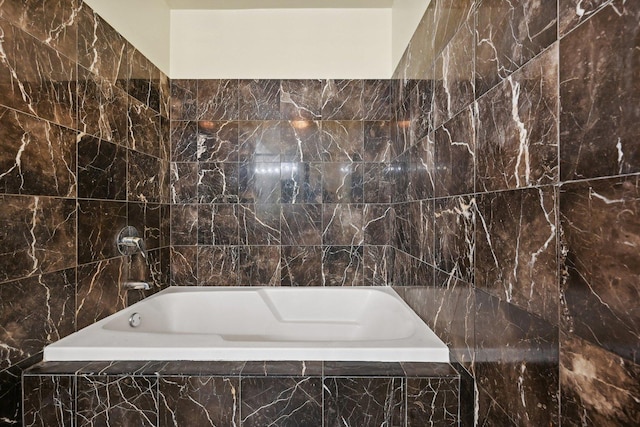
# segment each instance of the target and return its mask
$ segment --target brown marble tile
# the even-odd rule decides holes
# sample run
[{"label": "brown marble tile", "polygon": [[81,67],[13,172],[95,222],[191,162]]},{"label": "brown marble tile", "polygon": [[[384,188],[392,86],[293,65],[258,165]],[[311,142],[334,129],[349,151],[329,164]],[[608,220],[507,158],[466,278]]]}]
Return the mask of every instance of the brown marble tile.
[{"label": "brown marble tile", "polygon": [[34,39],[29,35],[5,22],[1,22],[3,56],[0,62],[0,103],[5,106],[34,115],[61,125],[76,128],[76,86],[77,76],[75,64],[57,51]]},{"label": "brown marble tile", "polygon": [[238,214],[238,206],[234,204],[207,204],[198,206],[198,245],[237,245],[239,242],[239,226],[240,220]]},{"label": "brown marble tile", "polygon": [[277,245],[281,244],[281,233],[280,220],[281,212],[280,205],[276,204],[240,204],[239,209],[240,227],[239,229],[240,243],[248,245]]},{"label": "brown marble tile", "polygon": [[239,143],[239,160],[244,162],[271,163],[279,162],[281,158],[282,144],[282,135],[283,122],[274,120],[268,121],[248,121],[239,123],[239,135],[238,139]]},{"label": "brown marble tile", "polygon": [[75,399],[74,377],[70,376],[25,376],[23,386],[25,391],[23,399],[23,412],[24,416],[23,420],[25,425],[68,426],[74,425],[74,414],[73,407]]},{"label": "brown marble tile", "polygon": [[[640,81],[636,78],[640,53],[639,29],[637,24],[640,19],[640,5],[636,2],[626,2],[614,1],[611,6],[603,9],[560,41],[560,91],[561,107],[560,156],[561,180],[568,180],[600,177],[640,172],[640,150],[636,147],[637,136],[640,131],[640,111],[633,107],[640,103]],[[588,11],[595,2],[587,2]],[[593,40],[589,44],[584,40]]]},{"label": "brown marble tile", "polygon": [[199,277],[198,274],[198,255],[196,246],[172,246],[170,256],[170,284],[173,286],[197,286]]},{"label": "brown marble tile", "polygon": [[147,250],[152,250],[161,247],[162,229],[162,222],[168,220],[162,216],[167,214],[163,209],[162,205],[154,203],[139,203],[129,202],[127,208],[128,220],[128,224],[137,228],[140,232],[144,240]]},{"label": "brown marble tile", "polygon": [[321,97],[323,82],[322,80],[281,80],[280,85],[280,114],[282,119],[295,121],[314,120],[319,120],[321,116]]},{"label": "brown marble tile", "polygon": [[125,87],[128,94],[160,114],[160,70],[147,58],[138,50],[129,43],[127,46],[127,61],[128,69],[126,75],[127,82]]},{"label": "brown marble tile", "polygon": [[289,162],[293,161],[302,162],[316,162],[322,160],[321,127],[322,122],[318,121],[302,120],[293,120],[286,122],[280,122],[281,140],[281,160]]},{"label": "brown marble tile", "polygon": [[363,226],[364,236],[364,243],[368,245],[386,245],[390,243],[394,237],[395,233],[394,229],[395,215],[395,211],[391,205],[383,204],[364,204],[363,216],[364,220]]},{"label": "brown marble tile", "polygon": [[410,148],[410,161],[408,170],[406,174],[408,178],[408,188],[407,192],[408,200],[424,200],[435,196],[435,180],[436,176],[435,161],[435,142],[432,134],[426,138],[422,139]]},{"label": "brown marble tile", "polygon": [[557,108],[558,50],[556,44],[506,79],[477,102],[478,117],[477,132],[477,190],[482,191],[490,191],[558,183],[558,123]]},{"label": "brown marble tile", "polygon": [[558,324],[558,270],[556,257],[557,249],[557,223],[556,196],[553,188],[541,188],[480,195],[477,201],[476,239],[477,243],[475,278],[476,286],[495,296],[510,302],[545,319],[552,324]]},{"label": "brown marble tile", "polygon": [[362,104],[363,115],[361,119],[368,120],[388,120],[392,118],[392,113],[391,104],[392,100],[391,83],[389,80],[364,80],[362,83],[363,87]]},{"label": "brown marble tile", "polygon": [[163,201],[163,190],[162,183],[166,174],[165,168],[168,164],[155,157],[150,156],[133,150],[129,150],[128,159],[128,200],[144,202],[159,203]]},{"label": "brown marble tile", "polygon": [[558,405],[559,381],[558,374],[559,359],[558,348],[558,330],[547,322],[506,302],[501,301],[481,291],[476,291],[475,346],[475,373],[478,386],[484,388],[491,397],[498,402],[507,414],[520,425],[558,425]]},{"label": "brown marble tile", "polygon": [[158,379],[154,377],[108,376],[87,376],[77,377],[77,426],[107,425],[116,426],[126,426],[130,425],[143,426],[156,426],[158,422],[158,414],[159,404],[157,396]]},{"label": "brown marble tile", "polygon": [[397,120],[402,120],[401,124],[404,132],[408,132],[408,144],[413,145],[425,137],[434,130],[435,126],[434,116],[435,106],[435,92],[436,83],[435,78],[431,78],[424,80],[417,80],[408,87],[411,91],[407,94],[409,106],[408,116]]},{"label": "brown marble tile", "polygon": [[171,93],[169,114],[172,121],[183,120],[181,121],[193,120],[197,120],[197,92],[200,81],[193,79],[171,79]]},{"label": "brown marble tile", "polygon": [[75,327],[73,311],[74,307],[75,269],[68,269],[52,273],[44,274],[3,284],[0,287],[0,299],[3,303],[3,307],[0,313],[0,320],[3,326],[0,332],[0,369],[5,369],[42,351],[45,345],[49,344],[72,333]]},{"label": "brown marble tile", "polygon": [[446,46],[434,63],[433,99],[433,125],[436,129],[474,101],[474,19],[472,15],[469,20],[464,23]]},{"label": "brown marble tile", "polygon": [[128,103],[128,96],[121,88],[117,87],[106,79],[94,74],[83,67],[79,65],[77,90],[78,102],[78,125],[81,131],[126,147],[128,143],[128,121],[127,117]]},{"label": "brown marble tile", "polygon": [[318,376],[322,376],[324,362],[320,361],[247,361],[242,369],[241,377],[261,377],[278,376],[297,377]]},{"label": "brown marble tile", "polygon": [[392,199],[394,184],[392,177],[391,165],[383,163],[364,163],[363,179],[363,201],[366,203],[390,203]]},{"label": "brown marble tile", "polygon": [[322,160],[328,162],[361,162],[364,143],[363,128],[363,122],[359,121],[322,121]]},{"label": "brown marble tile", "polygon": [[469,196],[458,197],[436,200],[435,205],[434,223],[435,237],[435,266],[441,270],[449,273],[462,280],[473,283],[474,279],[474,260],[476,248],[475,226],[476,218],[476,200]]},{"label": "brown marble tile", "polygon": [[393,243],[396,248],[405,252],[411,252],[411,245],[412,239],[411,230],[412,226],[411,219],[410,203],[402,203],[394,205],[395,211],[395,227],[394,225],[395,237]]},{"label": "brown marble tile", "polygon": [[323,246],[322,265],[322,278],[324,286],[363,286],[363,271],[364,267],[363,258],[363,247],[359,246],[355,247],[351,246]]},{"label": "brown marble tile", "polygon": [[323,252],[321,246],[281,246],[281,286],[323,286],[322,269],[322,256]]},{"label": "brown marble tile", "polygon": [[364,84],[362,80],[326,80],[322,89],[322,120],[362,120],[365,115],[363,102],[365,97]]},{"label": "brown marble tile", "polygon": [[434,210],[434,200],[423,200],[421,201],[411,202],[406,205],[408,208],[408,227],[409,241],[408,252],[413,256],[421,260],[430,264],[434,264],[434,240],[435,232],[434,217],[438,214]]},{"label": "brown marble tile", "polygon": [[396,251],[394,259],[394,265],[391,283],[394,286],[402,287],[407,286],[416,286],[420,287],[433,285],[435,268],[433,266],[424,262],[401,251]]},{"label": "brown marble tile", "polygon": [[328,245],[343,245],[358,246],[362,244],[364,240],[363,224],[364,225],[363,205],[359,204],[323,204],[323,244]]},{"label": "brown marble tile", "polygon": [[134,150],[156,157],[160,157],[161,153],[161,132],[160,117],[158,113],[149,107],[133,98],[129,97],[128,119],[129,121],[129,147]]},{"label": "brown marble tile", "polygon": [[196,245],[198,238],[198,205],[171,205],[171,245]]},{"label": "brown marble tile", "polygon": [[560,379],[562,408],[561,408],[562,425],[635,425],[640,423],[640,408],[638,404],[640,393],[640,365],[611,353],[592,343],[569,333],[561,333]]},{"label": "brown marble tile", "polygon": [[233,163],[206,163],[200,162],[198,173],[198,199],[199,203],[237,203],[239,196],[239,169],[237,164]]},{"label": "brown marble tile", "polygon": [[391,131],[392,121],[364,121],[364,133],[363,160],[367,162],[389,162],[392,158],[392,150]]},{"label": "brown marble tile", "polygon": [[39,119],[4,108],[0,108],[0,192],[14,194],[27,194],[72,197],[76,195],[76,159],[75,132]]},{"label": "brown marble tile", "polygon": [[282,204],[294,204],[309,203],[316,204],[322,202],[323,192],[322,184],[323,170],[323,163],[304,163],[284,162],[280,164],[280,192]]},{"label": "brown marble tile", "polygon": [[241,385],[241,401],[242,425],[246,427],[272,425],[316,425],[322,418],[322,382],[320,378],[311,378],[307,377],[299,378],[278,378],[266,377],[264,378],[242,378]]},{"label": "brown marble tile", "polygon": [[[239,106],[238,102],[239,92],[239,85],[237,80],[197,80],[197,110],[196,115],[198,120],[239,120]],[[189,86],[189,104],[193,98],[193,83],[187,84],[182,87]],[[193,115],[190,110],[188,116]]]},{"label": "brown marble tile", "polygon": [[454,379],[426,378],[424,379],[407,379],[407,427],[415,427],[427,425],[448,426],[459,426],[459,379]]},{"label": "brown marble tile", "polygon": [[325,378],[324,383],[324,426],[331,427],[346,425],[404,425],[405,419],[405,406],[403,392],[403,380],[399,378]]},{"label": "brown marble tile", "polygon": [[281,263],[280,246],[242,246],[238,248],[239,252],[239,265],[238,269],[239,277],[239,285],[244,286],[280,286],[281,282]]},{"label": "brown marble tile", "polygon": [[288,205],[282,205],[282,212],[280,224],[282,235],[282,244],[287,245],[310,246],[321,245],[322,237],[322,205],[316,204],[292,204]]},{"label": "brown marble tile", "polygon": [[91,136],[85,135],[80,138],[77,145],[78,167],[78,196],[82,198],[118,200],[127,200],[127,149]]},{"label": "brown marble tile", "polygon": [[230,246],[201,246],[197,248],[198,254],[198,275],[197,282],[199,286],[234,286],[245,285],[239,281],[239,269],[240,265],[239,248]]},{"label": "brown marble tile", "polygon": [[210,121],[200,120],[198,123],[198,133],[196,149],[196,156],[199,162],[233,162],[238,160],[238,137],[238,123],[229,121]]},{"label": "brown marble tile", "polygon": [[435,193],[437,197],[442,197],[474,193],[474,177],[476,161],[476,153],[483,153],[476,147],[475,134],[476,119],[473,109],[470,105],[455,117],[436,130],[433,137],[434,143],[435,159],[434,163],[435,171]]},{"label": "brown marble tile", "polygon": [[[340,163],[328,162],[322,164],[323,168],[322,171],[323,203],[360,203],[364,202],[363,185],[364,164],[360,163],[350,163],[352,162]],[[373,183],[369,181],[370,188]]]},{"label": "brown marble tile", "polygon": [[196,203],[198,196],[197,192],[198,174],[198,164],[194,162],[190,163],[184,163],[170,162],[170,201],[174,204],[183,204]]},{"label": "brown marble tile", "polygon": [[189,425],[196,426],[210,426],[223,425],[236,427],[240,425],[240,380],[236,378],[194,376],[192,377],[162,377],[159,382],[159,425],[167,427],[172,426],[176,427]]},{"label": "brown marble tile", "polygon": [[280,80],[240,80],[238,84],[239,104],[239,120],[278,120],[281,118],[280,109],[281,99],[280,84]]},{"label": "brown marble tile", "polygon": [[514,2],[499,0],[483,0],[477,5],[476,38],[476,89],[479,96],[486,92],[517,69],[557,40],[557,4],[545,2],[538,0],[521,0]]},{"label": "brown marble tile", "polygon": [[394,259],[395,251],[393,247],[389,245],[381,246],[375,246],[365,245],[363,248],[363,259],[364,267],[363,272],[364,286],[385,286],[391,283],[394,263]]},{"label": "brown marble tile", "polygon": [[559,8],[558,12],[559,16],[559,28],[560,36],[564,36],[569,32],[582,23],[590,18],[604,8],[609,7],[618,9],[622,6],[624,2],[611,0],[560,0],[558,4]]},{"label": "brown marble tile", "polygon": [[197,122],[191,121],[171,121],[170,143],[171,147],[171,160],[177,162],[194,162],[198,160],[197,156],[199,147],[198,140],[198,129]]},{"label": "brown marble tile", "polygon": [[[72,267],[76,264],[76,248],[75,244],[76,226],[76,204],[73,200],[39,197],[7,196],[0,196],[0,242],[2,242],[2,253],[0,253],[0,281],[6,281],[37,274],[60,270]],[[82,230],[82,223],[77,227]]]},{"label": "brown marble tile", "polygon": [[94,263],[78,266],[76,297],[76,328],[81,329],[126,307],[126,291],[121,288],[121,284],[128,279],[128,271],[125,257],[119,257]]},{"label": "brown marble tile", "polygon": [[560,194],[561,246],[563,278],[561,284],[561,318],[563,329],[618,355],[638,363],[640,344],[638,340],[640,314],[629,301],[637,301],[640,294],[640,286],[637,280],[640,267],[639,254],[634,245],[640,235],[640,225],[636,213],[640,207],[640,198],[638,176],[631,176],[563,185]]}]

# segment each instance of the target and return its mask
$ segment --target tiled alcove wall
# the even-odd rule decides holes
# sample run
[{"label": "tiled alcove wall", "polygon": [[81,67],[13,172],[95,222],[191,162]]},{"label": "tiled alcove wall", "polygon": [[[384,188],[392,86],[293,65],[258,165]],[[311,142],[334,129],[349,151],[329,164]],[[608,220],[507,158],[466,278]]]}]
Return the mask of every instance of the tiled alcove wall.
[{"label": "tiled alcove wall", "polygon": [[[639,187],[640,97],[640,3],[616,1],[464,1],[449,2],[433,0],[395,73],[393,86],[398,122],[393,160],[407,165],[398,189],[408,188],[396,205],[395,282],[405,296],[452,349],[452,354],[476,377],[478,425],[637,425],[640,421],[639,315],[638,311],[640,254],[638,250],[640,197]],[[425,277],[434,278],[435,287],[424,288]]]},{"label": "tiled alcove wall", "polygon": [[389,80],[173,80],[172,85],[171,116],[171,203],[172,285],[283,285],[300,286],[386,284],[388,272],[381,260],[392,238],[393,214],[391,207],[393,175],[391,161],[391,88]]},{"label": "tiled alcove wall", "polygon": [[[20,425],[20,371],[39,360],[43,346],[124,307],[127,296],[119,289],[119,283],[127,278],[152,280],[156,285],[167,283],[168,253],[168,199],[168,111],[169,81],[163,74],[89,8],[76,0],[31,1],[0,2],[0,324],[0,424]],[[151,261],[150,271],[138,258],[131,265],[115,251],[115,237],[120,228],[132,224],[145,233]]]}]

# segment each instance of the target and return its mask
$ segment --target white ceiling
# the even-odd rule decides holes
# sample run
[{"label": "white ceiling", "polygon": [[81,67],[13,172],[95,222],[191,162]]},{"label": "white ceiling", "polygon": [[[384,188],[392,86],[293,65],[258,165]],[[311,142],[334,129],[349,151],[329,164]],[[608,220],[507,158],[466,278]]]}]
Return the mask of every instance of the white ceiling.
[{"label": "white ceiling", "polygon": [[171,9],[277,9],[320,8],[391,8],[393,4],[393,0],[167,0]]}]

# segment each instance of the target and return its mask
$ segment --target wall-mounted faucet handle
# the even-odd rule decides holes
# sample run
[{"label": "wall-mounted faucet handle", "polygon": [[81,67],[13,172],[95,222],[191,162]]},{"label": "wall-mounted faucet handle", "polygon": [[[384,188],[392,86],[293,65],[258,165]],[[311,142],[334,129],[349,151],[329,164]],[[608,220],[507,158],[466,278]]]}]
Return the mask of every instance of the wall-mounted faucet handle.
[{"label": "wall-mounted faucet handle", "polygon": [[126,290],[148,290],[151,288],[149,284],[150,283],[139,281],[129,281],[123,283],[123,288]]},{"label": "wall-mounted faucet handle", "polygon": [[119,252],[123,255],[131,255],[138,252],[147,260],[147,253],[145,244],[143,238],[139,236],[139,232],[135,227],[127,226],[121,230],[117,237],[117,245]]}]

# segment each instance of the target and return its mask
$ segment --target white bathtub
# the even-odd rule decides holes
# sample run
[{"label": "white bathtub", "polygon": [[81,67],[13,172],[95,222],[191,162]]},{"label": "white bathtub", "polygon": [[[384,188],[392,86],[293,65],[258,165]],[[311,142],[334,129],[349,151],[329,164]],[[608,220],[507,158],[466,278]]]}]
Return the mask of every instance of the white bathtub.
[{"label": "white bathtub", "polygon": [[[343,361],[404,361],[449,362],[449,352],[447,347],[390,287],[343,288],[339,287],[299,288],[259,287],[171,287],[44,348],[44,361],[133,360],[191,360],[206,361],[229,360],[310,360]],[[130,326],[130,319],[135,313],[139,314],[140,324],[136,327]]]}]

